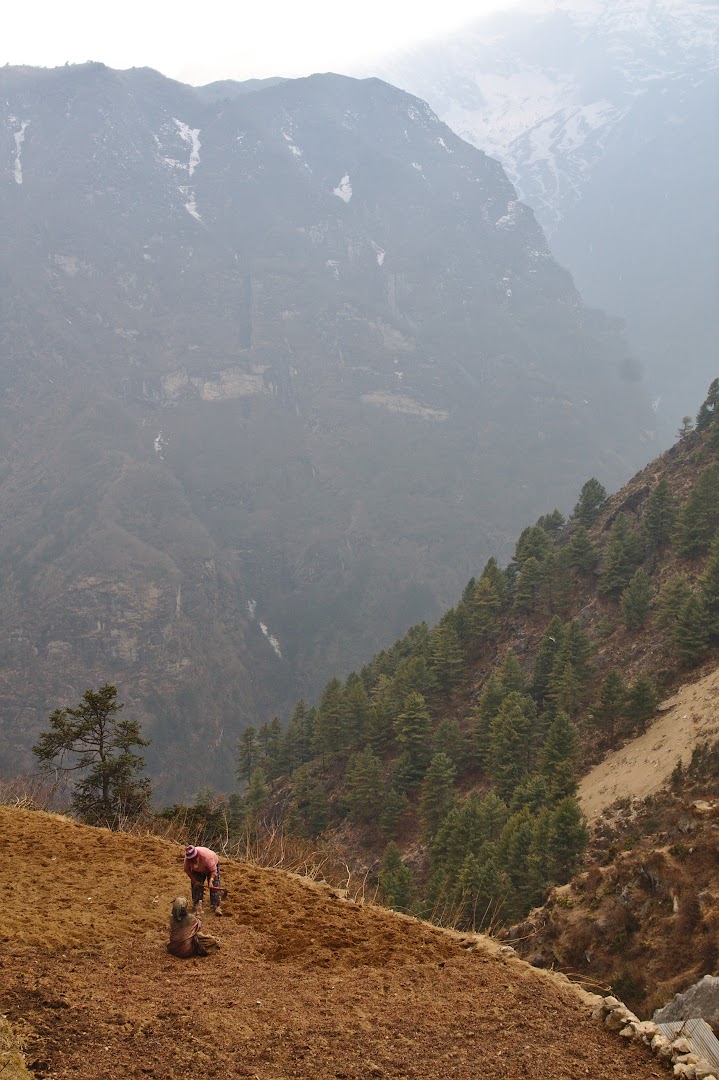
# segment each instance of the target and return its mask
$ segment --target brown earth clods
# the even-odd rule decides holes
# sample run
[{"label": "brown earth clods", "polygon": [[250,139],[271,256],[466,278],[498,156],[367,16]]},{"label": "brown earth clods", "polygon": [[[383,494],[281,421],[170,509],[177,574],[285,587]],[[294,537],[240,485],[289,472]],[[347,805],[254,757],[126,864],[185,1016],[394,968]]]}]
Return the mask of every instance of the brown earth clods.
[{"label": "brown earth clods", "polygon": [[187,891],[179,847],[154,837],[139,838],[86,827],[59,816],[0,807],[2,946],[0,953],[0,1007],[25,1042],[28,1066],[37,1078],[119,1078],[148,1076],[170,1080],[199,1077],[308,1078],[526,1078],[530,1080],[631,1077],[640,1080],[668,1075],[646,1049],[627,1043],[590,1020],[587,1006],[572,987],[515,959],[498,956],[494,945],[440,930],[373,906],[352,903],[333,890],[284,873],[226,861],[222,873],[229,892],[222,921],[207,914],[204,927],[221,937],[221,951],[208,959],[175,960],[165,952],[167,919],[173,896]]}]

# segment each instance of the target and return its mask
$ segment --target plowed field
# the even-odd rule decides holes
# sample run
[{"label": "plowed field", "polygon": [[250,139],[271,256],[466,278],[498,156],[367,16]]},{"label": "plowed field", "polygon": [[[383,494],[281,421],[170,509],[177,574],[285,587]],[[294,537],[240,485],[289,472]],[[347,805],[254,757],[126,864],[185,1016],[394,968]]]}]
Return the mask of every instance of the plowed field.
[{"label": "plowed field", "polygon": [[99,1080],[149,1076],[164,1080],[246,1077],[274,1080],[289,1078],[432,1078],[532,1080],[648,1079],[668,1076],[648,1052],[595,1025],[571,988],[511,958],[498,957],[491,949],[377,908],[350,903],[331,890],[286,874],[232,862],[224,863],[224,883],[230,889],[223,920],[207,915],[204,928],[221,937],[221,952],[207,959],[176,960],[165,953],[166,926],[172,898],[186,889],[179,848],[155,838],[140,839],[78,825],[64,818],[0,807],[0,901],[2,908],[0,964],[0,1009],[27,1040],[27,1063],[37,1077]]}]

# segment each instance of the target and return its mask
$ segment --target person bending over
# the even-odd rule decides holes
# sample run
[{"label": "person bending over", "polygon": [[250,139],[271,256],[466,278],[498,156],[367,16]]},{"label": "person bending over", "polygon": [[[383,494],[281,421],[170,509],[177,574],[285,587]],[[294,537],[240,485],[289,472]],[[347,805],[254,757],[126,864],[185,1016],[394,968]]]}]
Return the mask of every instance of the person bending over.
[{"label": "person bending over", "polygon": [[201,912],[204,899],[204,888],[206,880],[209,886],[210,904],[216,916],[222,916],[221,903],[222,896],[219,863],[218,856],[209,848],[199,846],[189,845],[185,848],[184,869],[190,878],[193,909],[195,913]]}]

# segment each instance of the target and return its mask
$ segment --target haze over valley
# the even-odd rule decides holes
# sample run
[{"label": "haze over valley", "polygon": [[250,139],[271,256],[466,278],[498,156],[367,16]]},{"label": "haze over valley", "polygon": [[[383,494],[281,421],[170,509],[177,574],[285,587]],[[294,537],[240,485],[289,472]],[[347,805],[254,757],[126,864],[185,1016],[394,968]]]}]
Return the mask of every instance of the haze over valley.
[{"label": "haze over valley", "polygon": [[[230,781],[236,735],[319,690],[330,674],[352,670],[418,620],[435,621],[489,554],[506,555],[521,524],[556,505],[568,509],[589,474],[615,485],[654,450],[655,422],[644,385],[634,377],[631,353],[615,322],[583,305],[569,274],[555,262],[540,228],[495,160],[458,138],[422,101],[379,81],[326,75],[255,86],[193,89],[146,69],[118,72],[97,63],[47,70],[4,68],[0,74],[6,164],[0,194],[6,241],[3,248],[2,609],[4,656],[0,718],[10,748],[9,769],[27,766],[26,749],[52,701],[71,700],[89,683],[117,682],[154,742],[148,756],[162,792],[208,781]],[[187,766],[186,745],[204,748]]]}]

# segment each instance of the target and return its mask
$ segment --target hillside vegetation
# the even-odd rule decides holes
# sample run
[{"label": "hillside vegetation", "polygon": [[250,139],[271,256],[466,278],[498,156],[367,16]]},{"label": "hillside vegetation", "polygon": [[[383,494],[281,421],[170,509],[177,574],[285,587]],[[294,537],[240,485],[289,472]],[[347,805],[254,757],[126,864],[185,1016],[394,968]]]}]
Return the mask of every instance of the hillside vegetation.
[{"label": "hillside vegetation", "polygon": [[517,922],[545,898],[549,886],[566,884],[578,868],[589,834],[577,797],[577,780],[608,752],[644,732],[663,696],[716,660],[719,637],[719,380],[715,380],[693,426],[686,423],[678,443],[609,499],[596,479],[585,484],[569,523],[555,510],[521,532],[511,564],[501,569],[492,558],[433,629],[421,624],[347,680],[331,679],[315,708],[299,702],[284,732],[278,720],[246,733],[240,745],[239,772],[249,781],[243,811],[256,828],[280,816],[299,835],[329,837],[356,864],[377,872],[382,896],[393,907],[471,930]]},{"label": "hillside vegetation", "polygon": [[24,1044],[32,1076],[56,1080],[116,1080],[146,1076],[174,1080],[190,1077],[332,1078],[405,1080],[434,1077],[575,1080],[579,1075],[601,1080],[627,1075],[643,1080],[666,1075],[646,1047],[632,1044],[589,1019],[589,1008],[574,988],[511,957],[500,957],[489,943],[440,930],[377,907],[348,902],[337,891],[288,874],[232,861],[225,863],[226,917],[205,925],[221,937],[221,950],[211,958],[178,961],[165,952],[166,924],[173,896],[185,890],[180,847],[154,837],[136,837],[85,826],[57,816],[0,806],[0,846],[24,853],[29,872],[18,890],[16,868],[5,858],[0,866],[0,898],[3,908],[3,947],[0,956],[0,1005]]}]

